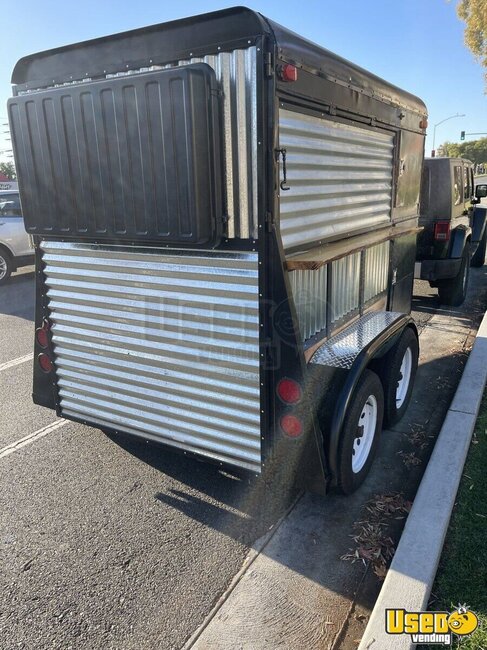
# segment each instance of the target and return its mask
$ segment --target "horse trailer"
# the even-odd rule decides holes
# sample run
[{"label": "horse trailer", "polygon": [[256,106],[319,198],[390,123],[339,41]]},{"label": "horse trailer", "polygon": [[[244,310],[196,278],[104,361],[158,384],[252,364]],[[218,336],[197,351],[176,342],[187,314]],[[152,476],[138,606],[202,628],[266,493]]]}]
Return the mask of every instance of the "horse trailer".
[{"label": "horse trailer", "polygon": [[248,9],[239,7],[122,33],[27,56],[15,65],[8,111],[26,229],[34,238],[36,251],[36,320],[33,400],[62,416],[113,433],[131,434],[221,464],[260,475],[265,482],[288,481],[322,493],[332,485],[349,494],[364,480],[372,461],[383,424],[390,426],[403,415],[410,398],[418,357],[418,335],[410,314],[419,208],[420,183],[427,118],[424,104],[413,96]]}]

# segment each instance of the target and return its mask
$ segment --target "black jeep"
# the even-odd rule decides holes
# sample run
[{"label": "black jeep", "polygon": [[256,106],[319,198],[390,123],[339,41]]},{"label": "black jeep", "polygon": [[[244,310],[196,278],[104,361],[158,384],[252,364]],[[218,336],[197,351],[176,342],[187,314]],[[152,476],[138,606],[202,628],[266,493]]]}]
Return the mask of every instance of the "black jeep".
[{"label": "black jeep", "polygon": [[467,289],[470,266],[482,266],[485,258],[487,239],[487,230],[486,225],[487,209],[476,206],[487,193],[487,185],[480,185],[474,190],[473,164],[469,161],[459,158],[426,158],[424,163],[421,192],[419,225],[423,227],[423,231],[418,235],[415,277],[430,281],[431,287],[437,287],[441,302],[448,305],[458,306],[464,301]]}]

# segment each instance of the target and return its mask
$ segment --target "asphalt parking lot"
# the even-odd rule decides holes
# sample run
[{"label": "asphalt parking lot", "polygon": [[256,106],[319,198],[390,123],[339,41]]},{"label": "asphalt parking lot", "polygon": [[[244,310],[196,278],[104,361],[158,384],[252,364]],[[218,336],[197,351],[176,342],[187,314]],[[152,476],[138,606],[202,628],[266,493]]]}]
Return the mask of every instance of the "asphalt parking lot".
[{"label": "asphalt parking lot", "polygon": [[[124,439],[112,439],[95,429],[70,422],[22,446],[15,443],[55,422],[55,414],[31,403],[31,360],[24,360],[31,351],[33,328],[34,273],[28,268],[0,290],[0,383],[2,398],[0,413],[1,512],[0,527],[1,562],[0,583],[0,647],[4,650],[16,648],[41,650],[51,648],[129,649],[180,648],[202,621],[240,568],[250,546],[276,522],[280,510],[265,511],[248,480],[150,444]],[[426,331],[433,317],[443,348],[425,350],[423,388],[430,385],[431,395],[415,395],[412,421],[422,417],[434,431],[455,389],[472,338],[487,304],[487,276],[484,269],[472,269],[470,294],[462,309],[448,310],[439,305],[435,292],[425,283],[415,283],[414,316],[421,332]],[[344,497],[327,497],[324,514],[336,528],[336,538],[346,543],[362,495],[355,498],[354,512],[344,516]],[[387,469],[403,481],[411,474],[411,490],[419,482],[421,467],[409,472],[391,469],[391,458],[379,457],[378,472]],[[374,596],[373,581],[357,605],[366,610]],[[356,634],[353,625],[339,637],[344,649]],[[423,412],[427,403],[435,403],[436,420]],[[356,576],[357,567],[342,564],[344,571]],[[451,336],[456,345],[444,347]]]}]

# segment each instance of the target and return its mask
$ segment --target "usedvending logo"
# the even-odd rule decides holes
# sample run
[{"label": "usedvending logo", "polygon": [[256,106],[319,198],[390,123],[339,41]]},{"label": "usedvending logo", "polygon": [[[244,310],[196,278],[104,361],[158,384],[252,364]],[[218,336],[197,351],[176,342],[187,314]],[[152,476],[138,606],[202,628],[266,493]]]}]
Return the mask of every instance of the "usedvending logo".
[{"label": "usedvending logo", "polygon": [[423,643],[443,645],[452,645],[453,634],[461,637],[469,635],[475,631],[479,623],[477,616],[465,605],[459,605],[457,609],[452,612],[409,612],[403,609],[386,609],[386,632],[392,635],[409,634],[413,643]]}]

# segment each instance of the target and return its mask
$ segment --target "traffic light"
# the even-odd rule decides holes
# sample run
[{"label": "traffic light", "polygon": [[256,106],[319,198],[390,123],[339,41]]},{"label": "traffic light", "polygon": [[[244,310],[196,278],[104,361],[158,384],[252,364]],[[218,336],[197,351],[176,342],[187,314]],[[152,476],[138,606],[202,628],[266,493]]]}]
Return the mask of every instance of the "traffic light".
[{"label": "traffic light", "polygon": [[461,139],[462,141],[465,140],[465,131],[461,131]]}]

